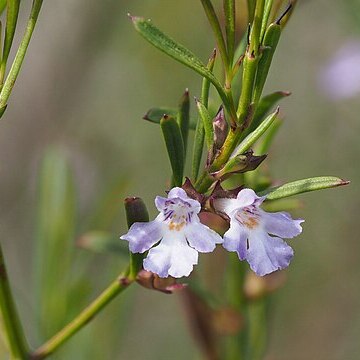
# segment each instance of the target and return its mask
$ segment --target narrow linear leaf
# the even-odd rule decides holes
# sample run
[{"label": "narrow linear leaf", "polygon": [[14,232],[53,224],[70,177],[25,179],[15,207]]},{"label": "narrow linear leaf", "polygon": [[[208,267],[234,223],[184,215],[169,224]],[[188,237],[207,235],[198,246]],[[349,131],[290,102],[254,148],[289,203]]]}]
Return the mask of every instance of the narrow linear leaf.
[{"label": "narrow linear leaf", "polygon": [[265,32],[263,44],[264,49],[260,60],[258,66],[254,88],[253,100],[256,104],[261,96],[268,74],[272,60],[274,54],[281,35],[281,26],[276,23],[272,23]]},{"label": "narrow linear leaf", "polygon": [[260,38],[262,22],[263,17],[264,13],[265,0],[256,0],[255,9],[254,19],[251,27],[250,36],[249,53],[253,54],[258,55],[259,51],[259,47],[261,39]]},{"label": "narrow linear leaf", "polygon": [[6,22],[5,35],[3,53],[2,62],[6,63],[9,55],[13,40],[15,32],[18,16],[20,4],[20,0],[8,0],[7,3],[7,15]]},{"label": "narrow linear leaf", "polygon": [[175,118],[166,115],[161,119],[160,123],[164,138],[170,162],[172,168],[174,183],[175,186],[181,186],[183,177],[184,165],[184,148],[183,141],[181,133],[180,128]]},{"label": "narrow linear leaf", "polygon": [[180,100],[179,107],[178,116],[177,118],[180,129],[182,135],[184,146],[184,154],[186,157],[187,145],[188,135],[190,123],[190,107],[189,92],[187,88]]},{"label": "narrow linear leaf", "polygon": [[[143,116],[143,119],[156,124],[160,124],[160,121],[165,114],[173,117],[177,117],[178,115],[178,109],[174,108],[166,107],[155,107],[150,109],[149,109],[147,113]],[[189,122],[189,130],[195,130],[196,128],[197,122],[194,118],[190,117]]]},{"label": "narrow linear leaf", "polygon": [[[24,35],[18,48],[13,62],[0,93],[0,109],[3,109],[6,105],[11,93],[20,71],[29,44],[42,6],[43,0],[33,0],[30,14],[25,31]],[[1,73],[0,76],[2,82],[5,72],[5,66],[2,66],[0,70]],[[2,65],[5,63],[2,61]]]},{"label": "narrow linear leaf", "polygon": [[229,59],[230,64],[232,65],[233,57],[234,57],[235,39],[235,21],[236,17],[235,10],[235,0],[224,0],[223,5],[225,17],[225,25],[226,37],[227,51]]},{"label": "narrow linear leaf", "polygon": [[252,122],[249,127],[249,132],[253,131],[254,129],[258,127],[263,120],[264,118],[270,110],[274,107],[277,102],[285,97],[289,96],[292,94],[290,92],[282,91],[278,91],[273,93],[272,93],[263,97],[259,102],[254,115]]},{"label": "narrow linear leaf", "polygon": [[224,65],[224,67],[227,72],[229,65],[229,61],[226,47],[219,20],[217,16],[214,8],[210,0],[201,0],[201,2],[205,12],[214,34],[219,51],[221,57]]},{"label": "narrow linear leaf", "polygon": [[270,126],[276,118],[279,112],[279,108],[277,108],[275,112],[271,114],[252,132],[238,145],[231,156],[231,158],[233,158],[238,155],[243,153],[250,149],[250,148],[265,132]]},{"label": "narrow linear leaf", "polygon": [[155,123],[160,124],[160,120],[162,119],[165,114],[172,117],[177,117],[178,111],[179,110],[175,108],[163,107],[156,107],[149,109],[147,113],[143,116],[143,119]]},{"label": "narrow linear leaf", "polygon": [[0,0],[0,14],[1,16],[6,7],[7,0]]},{"label": "narrow linear leaf", "polygon": [[323,177],[315,177],[296,181],[288,183],[278,187],[268,190],[263,193],[267,194],[267,200],[274,200],[283,198],[307,192],[319,190],[341,186],[349,184],[350,182],[336,177],[328,176]]},{"label": "narrow linear leaf", "polygon": [[212,121],[212,117],[210,115],[208,110],[199,100],[195,99],[197,107],[200,117],[202,120],[205,133],[205,138],[208,150],[209,148],[210,150],[212,146],[214,141],[214,130]]},{"label": "narrow linear leaf", "polygon": [[208,78],[214,85],[214,86],[224,94],[224,92],[220,83],[212,73],[202,62],[198,57],[185,47],[174,40],[165,34],[151,23],[150,21],[140,17],[130,16],[135,28],[148,42],[174,59],[192,69],[204,77]]},{"label": "narrow linear leaf", "polygon": [[[193,151],[192,168],[192,177],[195,182],[199,172],[203,150],[205,133],[202,120],[199,116],[197,123],[195,131]],[[208,103],[209,94],[210,82],[205,76],[202,81],[201,96],[201,100],[203,104],[207,109]],[[216,50],[215,48],[208,62],[207,67],[209,71],[213,71],[214,66],[216,57]]]},{"label": "narrow linear leaf", "polygon": [[272,124],[270,126],[268,130],[264,135],[259,145],[257,146],[256,151],[263,154],[268,152],[273,141],[280,128],[283,123],[283,121],[278,118],[276,118]]},{"label": "narrow linear leaf", "polygon": [[264,13],[263,20],[262,18],[261,34],[260,39],[262,39],[265,33],[268,23],[273,4],[273,0],[265,0]]}]

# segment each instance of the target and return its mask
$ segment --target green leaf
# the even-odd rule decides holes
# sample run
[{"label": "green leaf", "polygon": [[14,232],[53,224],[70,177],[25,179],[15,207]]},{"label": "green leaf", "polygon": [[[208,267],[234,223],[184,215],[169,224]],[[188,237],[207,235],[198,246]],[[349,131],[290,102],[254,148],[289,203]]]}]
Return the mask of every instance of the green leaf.
[{"label": "green leaf", "polygon": [[234,57],[235,39],[235,20],[236,16],[235,11],[235,0],[224,0],[223,5],[224,9],[225,21],[226,41],[227,47],[227,51],[229,59],[230,65],[232,65],[233,57]]},{"label": "green leaf", "polygon": [[254,88],[253,99],[254,102],[257,103],[261,96],[268,74],[272,60],[274,54],[281,35],[281,26],[276,23],[272,23],[265,32],[263,44],[263,52],[260,60],[258,66]]},{"label": "green leaf", "polygon": [[256,148],[256,151],[259,153],[264,154],[268,152],[271,145],[275,137],[275,136],[283,123],[279,118],[276,118],[267,131],[264,135],[260,143]]},{"label": "green leaf", "polygon": [[7,1],[8,0],[0,0],[0,15],[2,14],[6,7]]},{"label": "green leaf", "polygon": [[255,112],[253,120],[249,127],[248,132],[252,131],[260,125],[266,115],[274,106],[277,102],[287,96],[291,95],[291,93],[290,92],[282,91],[279,91],[272,93],[263,97],[259,102]]},{"label": "green leaf", "polygon": [[213,31],[219,51],[221,57],[224,65],[225,70],[227,73],[229,66],[229,61],[226,47],[219,20],[217,16],[214,8],[210,0],[201,0],[202,5],[209,22]]},{"label": "green leaf", "polygon": [[187,88],[180,100],[179,107],[178,115],[177,118],[178,122],[181,132],[183,140],[184,146],[184,152],[186,156],[187,145],[188,135],[190,123],[190,109],[189,92]]},{"label": "green leaf", "polygon": [[[193,151],[192,166],[192,177],[195,183],[199,172],[203,150],[205,133],[203,123],[201,118],[199,117],[197,122],[195,131]],[[201,100],[205,107],[208,108],[208,104],[210,83],[208,79],[204,77],[202,82],[201,95]],[[213,71],[214,66],[216,57],[216,50],[215,48],[208,62],[207,67],[209,71]]]},{"label": "green leaf", "polygon": [[265,0],[264,13],[264,15],[262,21],[261,32],[260,39],[262,39],[265,33],[270,15],[272,8],[273,4],[273,0]]},{"label": "green leaf", "polygon": [[[35,268],[35,278],[36,300],[38,312],[38,320],[41,320],[40,329],[41,335],[46,338],[54,334],[68,319],[68,306],[71,295],[66,292],[71,279],[70,272],[73,257],[75,225],[75,193],[71,170],[62,151],[51,147],[46,152],[41,166],[39,188],[39,198],[37,218],[37,227],[34,264]],[[61,293],[61,301],[58,300]]]},{"label": "green leaf", "polygon": [[121,241],[118,236],[106,231],[91,231],[84,234],[78,239],[77,244],[79,247],[97,253],[110,253],[128,256],[128,245],[125,241]]},{"label": "green leaf", "polygon": [[172,116],[173,117],[177,117],[178,111],[178,109],[166,107],[155,107],[150,109],[149,109],[147,113],[143,116],[143,119],[155,123],[160,124],[160,121],[164,115]]},{"label": "green leaf", "polygon": [[222,100],[225,108],[233,116],[235,116],[235,111],[232,103],[218,79],[213,74],[202,62],[200,59],[184,46],[176,42],[152,24],[149,20],[145,20],[144,18],[131,16],[129,15],[133,23],[135,28],[147,41],[160,50],[174,59],[197,72],[197,73],[206,78],[213,84]]},{"label": "green leaf", "polygon": [[237,147],[234,151],[234,155],[232,155],[232,159],[233,158],[237,155],[242,154],[251,148],[251,147],[265,132],[270,126],[276,118],[279,112],[279,108],[277,108],[277,110],[273,113],[268,116],[261,124],[242,141]]},{"label": "green leaf", "polygon": [[[160,121],[165,114],[173,117],[177,117],[178,115],[178,109],[174,108],[166,107],[154,107],[150,109],[149,109],[147,113],[143,116],[143,119],[151,122],[156,124],[160,124]],[[196,122],[194,118],[190,118],[189,125],[189,130],[195,130],[196,126]]]},{"label": "green leaf", "polygon": [[184,166],[184,148],[183,141],[181,133],[180,128],[175,118],[169,116],[165,116],[161,119],[160,123],[164,138],[170,161],[172,169],[174,182],[174,186],[180,186],[182,185]]},{"label": "green leaf", "polygon": [[10,51],[12,44],[15,32],[18,16],[20,4],[20,0],[8,0],[7,3],[7,11],[6,24],[4,44],[3,52],[2,61],[6,64]]},{"label": "green leaf", "polygon": [[203,125],[205,132],[205,138],[208,150],[212,147],[214,141],[214,137],[213,120],[208,110],[200,101],[196,99],[196,103],[199,114],[201,119],[202,119]]},{"label": "green leaf", "polygon": [[267,200],[274,200],[283,198],[307,192],[324,189],[336,187],[349,184],[349,181],[344,180],[336,177],[326,176],[328,177],[317,177],[300,180],[288,183],[278,187],[268,190],[263,194],[267,194]]},{"label": "green leaf", "polygon": [[135,28],[148,42],[174,59],[192,69],[204,77],[208,78],[218,90],[222,88],[221,84],[219,82],[209,69],[207,69],[200,59],[184,46],[176,42],[156,27],[150,21],[140,17],[130,16]]}]

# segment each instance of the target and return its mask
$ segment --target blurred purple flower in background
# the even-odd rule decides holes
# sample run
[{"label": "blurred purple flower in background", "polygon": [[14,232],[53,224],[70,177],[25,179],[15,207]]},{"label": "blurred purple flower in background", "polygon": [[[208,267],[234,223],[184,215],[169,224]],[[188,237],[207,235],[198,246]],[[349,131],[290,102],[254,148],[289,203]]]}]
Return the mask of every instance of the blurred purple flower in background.
[{"label": "blurred purple flower in background", "polygon": [[352,97],[360,93],[360,41],[353,40],[346,43],[339,49],[320,72],[318,81],[321,92],[324,92],[331,100],[339,100]]},{"label": "blurred purple flower in background", "polygon": [[[154,221],[143,223],[136,223],[131,226],[127,234],[120,237],[121,239],[129,241],[129,248],[132,253],[142,253],[153,247],[149,252],[143,263],[144,269],[152,272],[162,277],[172,276],[178,278],[189,275],[193,269],[193,265],[197,264],[198,260],[198,252],[212,252],[215,248],[216,244],[223,242],[222,238],[217,233],[201,223],[197,214],[201,211],[201,206],[199,202],[188,197],[185,191],[181,188],[175,187],[168,193],[168,198],[156,197],[155,202],[157,209],[161,212]],[[153,246],[160,241],[157,246]]]},{"label": "blurred purple flower in background", "polygon": [[[238,252],[237,253],[240,260],[247,260],[251,268],[257,275],[262,276],[277,270],[285,268],[288,266],[293,256],[293,249],[284,242],[281,238],[292,238],[300,234],[302,231],[300,224],[304,221],[300,219],[295,220],[286,212],[267,213],[259,207],[265,199],[265,197],[258,197],[252,189],[243,189],[238,194],[236,199],[230,198],[227,199],[223,198],[214,200],[215,209],[228,215],[230,219],[230,228],[224,235],[224,241],[223,245],[226,250]],[[269,234],[276,235],[271,237]]]}]

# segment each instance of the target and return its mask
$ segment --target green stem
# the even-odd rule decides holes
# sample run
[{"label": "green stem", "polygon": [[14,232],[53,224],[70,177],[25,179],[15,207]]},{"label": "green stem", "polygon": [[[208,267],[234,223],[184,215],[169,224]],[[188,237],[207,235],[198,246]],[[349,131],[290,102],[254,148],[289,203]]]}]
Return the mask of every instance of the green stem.
[{"label": "green stem", "polygon": [[114,281],[87,307],[72,321],[53,337],[31,354],[31,360],[39,360],[44,359],[53,353],[62,345],[87,324],[109,303],[117,296],[125,290],[128,286],[134,282],[134,279],[127,277],[127,271],[125,271]]},{"label": "green stem", "polygon": [[0,94],[0,109],[5,107],[19,73],[21,68],[22,63],[26,54],[26,52],[34,30],[43,1],[44,0],[33,0],[32,7],[25,33],[17,51],[15,58]]},{"label": "green stem", "polygon": [[22,327],[13,298],[6,269],[2,250],[0,245],[0,307],[2,319],[11,353],[13,359],[23,360],[27,359],[28,347]]}]

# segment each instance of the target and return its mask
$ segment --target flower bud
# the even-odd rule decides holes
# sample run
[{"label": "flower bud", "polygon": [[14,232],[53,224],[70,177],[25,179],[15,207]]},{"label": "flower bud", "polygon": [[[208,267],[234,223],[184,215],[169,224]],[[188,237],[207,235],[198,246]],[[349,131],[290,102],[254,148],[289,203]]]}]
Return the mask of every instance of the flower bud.
[{"label": "flower bud", "polygon": [[157,275],[151,272],[145,270],[141,270],[137,275],[136,280],[140,285],[146,288],[159,291],[168,294],[184,289],[188,285],[182,284],[177,283],[173,277],[161,278]]},{"label": "flower bud", "polygon": [[224,143],[227,135],[228,133],[228,124],[225,118],[225,116],[223,106],[221,106],[218,111],[214,119],[213,118],[214,139],[214,145],[216,149],[220,149]]}]

